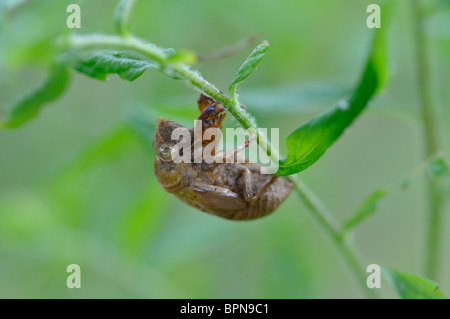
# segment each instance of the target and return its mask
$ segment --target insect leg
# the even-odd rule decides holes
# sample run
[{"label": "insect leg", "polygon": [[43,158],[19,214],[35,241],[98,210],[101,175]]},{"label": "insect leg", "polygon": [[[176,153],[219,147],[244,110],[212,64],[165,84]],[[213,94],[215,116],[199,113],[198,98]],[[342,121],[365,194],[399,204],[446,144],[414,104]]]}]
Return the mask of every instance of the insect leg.
[{"label": "insect leg", "polygon": [[243,176],[244,195],[246,196],[247,200],[253,201],[258,199],[259,198],[261,194],[263,194],[266,189],[277,180],[278,176],[272,176],[265,181],[259,188],[256,193],[257,194],[253,194],[252,181],[252,177],[251,172],[248,168],[244,167],[241,172]]},{"label": "insect leg", "polygon": [[240,152],[249,146],[256,138],[256,134],[253,133],[248,140],[247,140],[242,144],[231,150],[227,152],[223,151],[223,150],[219,152],[216,155],[215,159],[218,160],[222,160],[225,162],[229,162],[237,158],[239,152]]}]

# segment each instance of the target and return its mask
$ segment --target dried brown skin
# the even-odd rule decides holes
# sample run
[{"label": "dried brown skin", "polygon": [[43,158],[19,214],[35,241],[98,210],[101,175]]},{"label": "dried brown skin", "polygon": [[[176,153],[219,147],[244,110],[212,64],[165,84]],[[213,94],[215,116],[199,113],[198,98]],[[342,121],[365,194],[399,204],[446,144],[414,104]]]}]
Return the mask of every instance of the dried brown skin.
[{"label": "dried brown skin", "polygon": [[[182,126],[175,122],[163,119],[158,121],[153,145],[156,155],[154,170],[158,180],[165,190],[173,194],[186,203],[205,212],[228,219],[239,220],[249,220],[259,218],[267,215],[274,211],[286,198],[291,192],[293,185],[287,181],[273,175],[260,173],[260,165],[253,163],[215,163],[209,164],[205,162],[201,163],[174,163],[170,158],[168,148],[177,144],[180,140],[171,140],[171,134],[174,129]],[[191,141],[194,141],[194,131],[190,128]]]}]

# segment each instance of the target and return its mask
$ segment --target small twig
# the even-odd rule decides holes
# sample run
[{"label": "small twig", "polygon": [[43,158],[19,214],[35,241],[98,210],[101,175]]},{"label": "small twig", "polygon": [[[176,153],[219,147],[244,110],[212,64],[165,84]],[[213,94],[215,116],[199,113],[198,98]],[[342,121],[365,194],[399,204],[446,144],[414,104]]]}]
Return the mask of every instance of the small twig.
[{"label": "small twig", "polygon": [[[163,50],[155,46],[150,46],[138,39],[133,37],[129,37],[125,38],[117,36],[96,35],[76,36],[77,35],[68,37],[64,43],[70,48],[79,49],[113,48],[115,49],[134,50],[155,61],[165,68],[169,68],[192,85],[222,104],[237,120],[245,129],[257,134],[257,141],[259,145],[275,163],[279,161],[279,151],[273,147],[267,139],[257,128],[255,121],[247,112],[231,99],[202,77],[198,72],[193,70],[188,66],[179,62],[172,63],[168,61],[166,56]],[[302,183],[294,177],[289,177],[295,186],[295,190],[316,219],[333,239],[342,255],[356,276],[361,287],[366,293],[368,297],[377,298],[376,292],[366,286],[366,274],[362,265],[354,249],[346,239],[339,234],[341,234],[340,227],[332,215],[316,196]]]},{"label": "small twig", "polygon": [[249,48],[253,46],[257,42],[259,37],[260,36],[256,35],[249,37],[229,46],[220,49],[207,54],[198,55],[198,62],[205,62],[213,60],[222,59],[233,55],[239,52]]},{"label": "small twig", "polygon": [[257,136],[257,142],[259,145],[276,164],[279,160],[279,154],[278,150],[274,148],[263,133],[259,130],[257,130],[257,126],[254,120],[244,109],[232,102],[231,99],[202,77],[199,72],[193,70],[185,64],[180,62],[174,62],[172,63],[167,60],[167,56],[161,48],[147,44],[139,39],[131,36],[126,38],[118,36],[104,35],[96,34],[98,35],[72,35],[67,38],[62,40],[62,44],[72,49],[81,49],[86,50],[104,48],[110,48],[136,51],[140,53],[154,61],[159,63],[162,67],[169,68],[191,84],[223,105],[249,133],[255,133]]},{"label": "small twig", "polygon": [[351,269],[353,274],[356,278],[361,288],[369,298],[378,298],[377,292],[373,289],[368,288],[366,283],[367,275],[358,255],[353,247],[346,237],[341,236],[341,228],[331,213],[315,194],[295,175],[290,175],[289,180],[295,185],[294,189],[297,194],[302,200],[313,216],[333,240],[345,260]]},{"label": "small twig", "polygon": [[[432,91],[429,72],[427,43],[424,32],[424,22],[423,15],[421,11],[421,4],[419,0],[413,0],[411,3],[412,7],[414,35],[418,85],[419,89],[419,96],[423,122],[423,132],[425,139],[425,157],[431,156],[439,151],[439,143],[436,117],[432,103]],[[428,189],[428,203],[429,207],[428,218],[427,244],[426,261],[426,273],[429,278],[436,280],[439,272],[440,256],[440,245],[442,226],[442,198],[440,186],[436,180],[429,178],[427,179]]]}]

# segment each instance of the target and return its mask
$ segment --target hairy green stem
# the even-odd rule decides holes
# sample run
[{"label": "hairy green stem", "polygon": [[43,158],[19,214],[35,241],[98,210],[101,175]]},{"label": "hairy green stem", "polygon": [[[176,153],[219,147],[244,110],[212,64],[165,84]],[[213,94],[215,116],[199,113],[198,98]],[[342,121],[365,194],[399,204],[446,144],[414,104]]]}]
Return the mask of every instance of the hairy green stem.
[{"label": "hairy green stem", "polygon": [[[425,156],[428,157],[439,152],[439,147],[438,131],[432,102],[432,91],[429,70],[427,45],[424,30],[424,24],[423,15],[421,9],[421,4],[419,0],[411,0],[413,20],[412,18],[414,38],[417,78],[419,90],[419,97],[422,114],[425,144]],[[429,177],[427,181],[429,207],[427,231],[426,262],[425,260],[426,273],[429,278],[437,280],[439,270],[440,256],[440,245],[442,222],[442,208],[441,189],[437,181]]]},{"label": "hairy green stem", "polygon": [[229,92],[230,90],[230,97],[233,103],[236,105],[238,104],[237,96],[236,91],[237,85],[235,84],[231,86]]},{"label": "hairy green stem", "polygon": [[69,48],[86,50],[104,48],[128,50],[136,51],[157,62],[163,67],[169,68],[197,88],[222,104],[237,120],[244,128],[257,135],[257,141],[260,147],[266,152],[273,162],[277,163],[279,160],[279,152],[271,144],[263,133],[257,130],[257,126],[254,120],[241,106],[236,104],[213,85],[204,79],[198,72],[193,70],[185,64],[180,62],[169,62],[166,53],[160,48],[156,46],[147,44],[135,37],[126,37],[106,35],[72,35],[67,38],[63,39],[62,44]]},{"label": "hairy green stem", "polygon": [[361,288],[369,298],[379,298],[375,288],[371,289],[366,285],[367,275],[365,268],[354,248],[348,240],[346,236],[342,236],[342,232],[338,223],[330,212],[325,206],[309,188],[295,175],[288,178],[295,185],[294,190],[303,201],[306,207],[308,208],[312,215],[328,234],[331,237],[339,251],[351,270]]},{"label": "hairy green stem", "polygon": [[80,49],[85,50],[106,48],[104,49],[115,49],[132,50],[138,52],[155,61],[161,63],[165,63],[167,57],[163,50],[153,45],[149,45],[134,37],[127,37],[99,34],[93,34],[91,35],[71,35],[65,38],[61,38],[61,45],[71,49]]}]

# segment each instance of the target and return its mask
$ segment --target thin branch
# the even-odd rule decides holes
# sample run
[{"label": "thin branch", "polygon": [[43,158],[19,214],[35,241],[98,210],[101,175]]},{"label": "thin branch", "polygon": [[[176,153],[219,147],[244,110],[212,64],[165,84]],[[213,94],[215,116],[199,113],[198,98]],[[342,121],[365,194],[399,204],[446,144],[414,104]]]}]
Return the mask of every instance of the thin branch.
[{"label": "thin branch", "polygon": [[207,54],[202,54],[198,55],[199,62],[204,62],[226,58],[246,49],[254,45],[258,40],[259,36],[255,35],[244,39],[238,42],[231,45],[212,52]]},{"label": "thin branch", "polygon": [[[185,64],[179,62],[171,63],[167,61],[167,57],[163,50],[155,46],[146,44],[137,38],[131,37],[124,38],[119,36],[89,35],[83,36],[72,35],[63,42],[67,47],[74,49],[82,49],[109,48],[129,50],[134,50],[159,63],[162,68],[171,68],[171,70],[197,88],[222,104],[237,120],[243,127],[257,134],[257,141],[259,145],[271,158],[275,162],[279,162],[279,151],[273,147],[264,135],[259,131],[253,118],[243,109],[201,76],[198,72],[193,70]],[[376,298],[377,294],[373,289],[369,289],[366,284],[366,275],[365,270],[359,258],[350,244],[341,234],[340,227],[332,215],[316,196],[302,183],[294,177],[289,177],[295,186],[295,190],[316,219],[333,239],[347,263],[356,277],[362,289],[368,297]]]},{"label": "thin branch", "polygon": [[318,223],[326,232],[330,236],[354,275],[360,287],[369,298],[377,298],[379,297],[375,289],[369,289],[366,283],[367,274],[359,257],[354,248],[345,236],[341,236],[342,233],[341,228],[331,213],[315,194],[295,175],[290,175],[289,180],[295,185],[294,190],[304,203]]},{"label": "thin branch", "polygon": [[[423,132],[425,140],[425,157],[429,157],[439,151],[439,137],[436,116],[432,103],[432,90],[429,71],[427,43],[424,31],[424,23],[423,14],[421,10],[421,4],[419,0],[412,0],[413,29],[417,71],[418,91],[422,113],[423,125]],[[429,177],[427,181],[428,189],[428,203],[429,207],[427,232],[426,273],[429,278],[436,280],[438,276],[440,260],[440,246],[442,227],[442,199],[441,188],[437,181]]]}]

